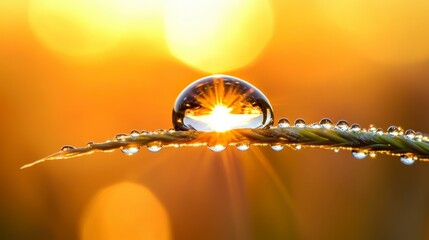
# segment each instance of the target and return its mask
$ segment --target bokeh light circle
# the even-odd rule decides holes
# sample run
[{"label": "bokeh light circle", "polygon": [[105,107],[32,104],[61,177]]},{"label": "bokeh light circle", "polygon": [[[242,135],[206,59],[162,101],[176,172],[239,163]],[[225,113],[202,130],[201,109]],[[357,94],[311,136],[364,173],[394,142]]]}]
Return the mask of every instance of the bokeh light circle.
[{"label": "bokeh light circle", "polygon": [[138,239],[157,240],[167,240],[171,238],[169,218],[165,209],[156,197],[146,188],[137,184],[129,182],[122,182],[106,188],[99,192],[93,199],[89,205],[82,219],[81,226],[81,240],[90,240],[94,239],[113,240],[127,239],[128,240]]},{"label": "bokeh light circle", "polygon": [[273,32],[273,16],[270,1],[266,0],[207,0],[203,1],[183,0],[169,0],[166,5],[165,22],[167,42],[171,52],[174,56],[187,64],[200,70],[212,73],[224,72],[245,66],[254,60],[261,52],[269,41]]}]

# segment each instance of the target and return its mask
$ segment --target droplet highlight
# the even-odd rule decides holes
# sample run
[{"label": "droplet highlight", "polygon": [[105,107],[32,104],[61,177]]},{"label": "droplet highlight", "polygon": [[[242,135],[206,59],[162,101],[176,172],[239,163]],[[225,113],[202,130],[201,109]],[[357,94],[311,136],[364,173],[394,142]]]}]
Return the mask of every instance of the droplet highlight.
[{"label": "droplet highlight", "polygon": [[241,151],[246,151],[250,148],[250,144],[247,142],[241,142],[243,143],[238,143],[236,146],[237,149]]},{"label": "droplet highlight", "polygon": [[347,121],[343,120],[339,120],[336,125],[336,128],[340,130],[341,131],[347,131],[349,129],[349,125]]},{"label": "droplet highlight", "polygon": [[328,118],[324,118],[318,123],[323,127],[321,128],[330,129],[332,128],[332,121]]},{"label": "droplet highlight", "polygon": [[361,128],[359,124],[352,124],[350,127],[350,131],[356,133],[361,131]]},{"label": "droplet highlight", "polygon": [[195,130],[209,132],[213,131],[220,132],[224,132],[232,129],[253,128],[269,128],[274,123],[272,107],[266,96],[262,92],[252,85],[241,79],[225,75],[213,75],[198,80],[192,83],[181,92],[176,100],[173,110],[173,123],[174,129],[178,131]]},{"label": "droplet highlight", "polygon": [[218,144],[216,144],[212,146],[208,146],[209,149],[214,152],[220,152],[226,149],[226,145]]},{"label": "droplet highlight", "polygon": [[387,129],[387,133],[391,136],[397,136],[399,135],[399,131],[398,127],[394,126],[391,126]]},{"label": "droplet highlight", "polygon": [[293,149],[297,150],[301,150],[302,149],[302,145],[299,144],[291,146],[293,147]]},{"label": "droplet highlight", "polygon": [[353,156],[357,159],[363,159],[367,157],[368,153],[364,151],[357,150],[353,150],[352,153]]},{"label": "droplet highlight", "polygon": [[76,149],[75,147],[68,145],[66,145],[62,147],[61,150],[62,151],[67,151],[71,150]]},{"label": "droplet highlight", "polygon": [[125,140],[126,137],[128,137],[128,135],[123,133],[119,133],[121,134],[116,134],[115,137],[116,140]]},{"label": "droplet highlight", "polygon": [[415,131],[411,129],[409,129],[405,131],[405,138],[410,140],[414,140],[414,139],[416,135]]},{"label": "droplet highlight", "polygon": [[152,143],[147,146],[148,151],[153,152],[158,152],[162,149],[162,145],[159,143]]},{"label": "droplet highlight", "polygon": [[300,118],[296,119],[296,120],[294,124],[296,128],[305,128],[306,124],[304,119]]},{"label": "droplet highlight", "polygon": [[130,133],[130,138],[135,139],[136,139],[140,136],[140,132],[136,130],[132,130]]},{"label": "droplet highlight", "polygon": [[288,119],[286,118],[283,118],[279,119],[278,123],[278,127],[281,128],[285,128],[290,127],[290,123]]},{"label": "droplet highlight", "polygon": [[280,151],[284,149],[284,145],[280,143],[274,143],[276,144],[272,144],[271,147],[274,151]]},{"label": "droplet highlight", "polygon": [[400,160],[403,164],[408,165],[412,165],[415,161],[413,157],[405,155],[402,155],[400,158]]},{"label": "droplet highlight", "polygon": [[138,152],[139,151],[139,147],[137,146],[125,146],[127,147],[122,147],[121,150],[124,154],[128,155],[132,155]]}]

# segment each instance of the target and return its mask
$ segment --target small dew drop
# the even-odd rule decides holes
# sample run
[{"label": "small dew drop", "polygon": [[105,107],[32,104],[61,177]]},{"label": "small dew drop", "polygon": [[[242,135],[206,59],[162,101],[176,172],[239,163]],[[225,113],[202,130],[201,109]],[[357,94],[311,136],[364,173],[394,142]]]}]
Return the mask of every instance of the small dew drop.
[{"label": "small dew drop", "polygon": [[415,161],[415,159],[413,157],[405,155],[402,155],[400,159],[403,164],[408,165],[412,165]]},{"label": "small dew drop", "polygon": [[421,142],[422,141],[423,135],[421,132],[416,132],[416,135],[414,140],[417,141]]},{"label": "small dew drop", "polygon": [[387,131],[387,133],[391,136],[398,136],[399,132],[399,131],[398,127],[394,126],[390,126]]},{"label": "small dew drop", "polygon": [[328,118],[324,118],[320,121],[320,125],[324,128],[327,129],[331,129],[332,127],[332,121]]},{"label": "small dew drop", "polygon": [[352,124],[350,127],[350,131],[351,131],[355,133],[362,131],[361,130],[361,128],[359,124]]},{"label": "small dew drop", "polygon": [[171,146],[175,148],[179,148],[181,146],[178,144],[172,144]]},{"label": "small dew drop", "polygon": [[284,145],[280,143],[275,143],[277,144],[272,144],[271,147],[274,151],[281,151],[284,147]]},{"label": "small dew drop", "polygon": [[414,139],[416,135],[415,131],[411,129],[409,129],[405,131],[405,138],[410,140],[414,140]]},{"label": "small dew drop", "polygon": [[132,155],[138,152],[139,151],[139,147],[137,146],[129,146],[125,147],[122,147],[121,150],[124,154],[128,155]]},{"label": "small dew drop", "polygon": [[91,141],[87,143],[87,146],[90,147],[95,143]]},{"label": "small dew drop", "polygon": [[334,152],[337,153],[341,150],[338,148],[334,148]]},{"label": "small dew drop", "polygon": [[301,150],[302,149],[302,145],[298,144],[299,145],[295,145],[292,147],[296,150]]},{"label": "small dew drop", "polygon": [[158,152],[162,149],[162,145],[159,143],[152,143],[148,145],[147,148],[150,152]]},{"label": "small dew drop", "polygon": [[137,139],[140,135],[139,131],[135,130],[132,130],[130,133],[130,137],[133,139]]},{"label": "small dew drop", "polygon": [[368,129],[368,132],[371,133],[375,134],[377,132],[377,128],[372,124],[371,124]]},{"label": "small dew drop", "polygon": [[220,152],[226,149],[226,145],[218,144],[216,144],[212,146],[208,146],[209,149],[214,152]]},{"label": "small dew drop", "polygon": [[288,119],[286,118],[283,118],[279,119],[278,123],[278,127],[281,128],[285,128],[290,127],[290,123]]},{"label": "small dew drop", "polygon": [[367,152],[363,151],[354,150],[353,149],[352,154],[356,159],[363,159],[368,156]]},{"label": "small dew drop", "polygon": [[320,124],[316,122],[317,123],[313,123],[308,127],[315,129],[320,129],[321,127],[321,125]]},{"label": "small dew drop", "polygon": [[163,129],[158,129],[154,131],[154,133],[159,134],[163,134],[167,133],[167,131]]},{"label": "small dew drop", "polygon": [[115,137],[115,139],[119,140],[123,140],[129,135],[122,133],[118,134],[116,134]]},{"label": "small dew drop", "polygon": [[383,130],[380,128],[378,128],[376,132],[376,134],[381,136],[382,135],[384,134]]},{"label": "small dew drop", "polygon": [[377,152],[370,152],[369,155],[371,158],[375,158],[377,154],[375,153]]},{"label": "small dew drop", "polygon": [[347,121],[343,120],[339,120],[336,125],[336,128],[342,131],[347,131],[349,127],[349,125]]},{"label": "small dew drop", "polygon": [[75,147],[68,145],[66,145],[62,147],[61,150],[62,151],[67,151],[71,150],[76,149]]},{"label": "small dew drop", "polygon": [[243,151],[245,151],[249,149],[250,148],[250,144],[247,142],[241,142],[243,143],[238,143],[236,146],[238,150]]},{"label": "small dew drop", "polygon": [[171,133],[170,134],[175,132],[174,128],[171,128],[167,130],[167,133]]},{"label": "small dew drop", "polygon": [[304,128],[306,124],[304,119],[300,118],[298,118],[297,120],[296,118],[295,124],[294,124],[296,128]]},{"label": "small dew drop", "polygon": [[150,132],[146,130],[143,130],[139,133],[142,135],[149,135],[150,133]]}]

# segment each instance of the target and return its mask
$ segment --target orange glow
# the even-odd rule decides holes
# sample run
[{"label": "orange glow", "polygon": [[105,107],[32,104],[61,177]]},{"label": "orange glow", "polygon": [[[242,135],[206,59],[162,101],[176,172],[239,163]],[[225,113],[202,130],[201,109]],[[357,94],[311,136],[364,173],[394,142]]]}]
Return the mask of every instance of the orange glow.
[{"label": "orange glow", "polygon": [[356,48],[376,60],[389,63],[406,63],[420,61],[429,58],[429,27],[429,16],[428,12],[429,6],[429,1],[413,1],[412,3],[405,1],[397,1],[385,0],[381,1],[361,0],[346,1],[338,0],[321,0],[320,4],[327,17],[331,19],[336,24],[348,32]]},{"label": "orange glow", "polygon": [[128,31],[140,34],[147,38],[157,39],[159,43],[162,19],[162,9],[163,1],[147,0],[148,1],[128,0],[124,1],[116,0],[94,0],[90,1],[80,0],[30,0],[28,8],[28,17],[30,25],[33,31],[42,43],[52,50],[68,55],[75,56],[99,54],[108,50],[114,47]]},{"label": "orange glow", "polygon": [[236,0],[232,1],[228,0],[208,0],[204,1],[180,0],[169,0],[166,9],[166,36],[169,47],[174,56],[191,66],[207,72],[215,73],[228,71],[245,66],[254,60],[264,48],[270,39],[273,31],[273,18],[270,3],[266,0]]},{"label": "orange glow", "polygon": [[138,239],[142,239],[165,240],[170,239],[170,229],[168,216],[165,209],[156,197],[147,189],[139,185],[128,182],[123,182],[107,188],[101,191],[95,196],[82,219],[81,230],[81,240],[101,239],[108,240],[125,239],[129,240]]}]

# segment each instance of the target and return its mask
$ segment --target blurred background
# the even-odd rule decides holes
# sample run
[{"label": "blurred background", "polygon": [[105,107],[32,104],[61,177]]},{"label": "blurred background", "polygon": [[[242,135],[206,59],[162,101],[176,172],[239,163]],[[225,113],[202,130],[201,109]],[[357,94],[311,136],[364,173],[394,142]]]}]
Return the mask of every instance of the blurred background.
[{"label": "blurred background", "polygon": [[177,95],[193,80],[215,73],[225,73],[248,81],[262,90],[272,103],[276,118],[303,118],[309,123],[328,117],[335,121],[342,119],[367,127],[370,123],[385,129],[392,124],[429,133],[429,105],[429,2],[424,0],[349,0],[288,0],[203,0],[0,0],[0,123],[2,135],[0,157],[0,239],[287,239],[429,239],[429,164],[421,162],[406,167],[395,157],[379,156],[356,161],[349,152],[336,153],[318,149],[272,151],[268,148],[254,147],[244,153],[230,147],[222,153],[214,153],[205,148],[162,149],[158,154],[142,150],[134,156],[126,156],[119,151],[42,164],[20,171],[20,166],[58,151],[62,145],[84,146],[88,141],[104,141],[123,131],[170,129],[172,108]]}]

